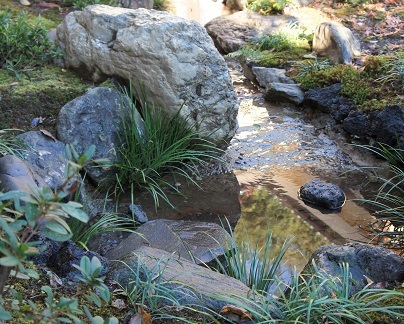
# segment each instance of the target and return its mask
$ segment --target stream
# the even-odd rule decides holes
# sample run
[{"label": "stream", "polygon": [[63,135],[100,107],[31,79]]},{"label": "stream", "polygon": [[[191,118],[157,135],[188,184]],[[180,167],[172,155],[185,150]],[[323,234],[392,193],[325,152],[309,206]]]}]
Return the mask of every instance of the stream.
[{"label": "stream", "polygon": [[[136,203],[140,203],[150,220],[161,218],[195,220],[230,224],[238,241],[249,241],[253,247],[261,248],[265,243],[268,226],[272,236],[273,256],[277,253],[286,240],[293,240],[284,260],[288,261],[283,267],[284,275],[289,277],[294,268],[301,270],[317,247],[328,244],[341,244],[351,241],[368,242],[365,231],[359,229],[375,219],[370,213],[353,200],[362,198],[361,191],[364,184],[368,182],[367,176],[336,143],[321,131],[305,121],[303,112],[298,108],[288,104],[274,104],[266,102],[263,97],[263,93],[245,78],[238,63],[230,60],[228,64],[240,104],[238,118],[239,128],[225,154],[226,167],[215,167],[198,182],[199,188],[181,179],[175,179],[176,184],[184,196],[173,193],[168,196],[175,210],[162,200],[157,209],[146,192],[138,196]],[[347,200],[340,213],[332,213],[328,210],[306,205],[298,197],[298,189],[314,177],[340,186],[346,194]],[[121,203],[126,204],[131,202],[123,199]]]}]

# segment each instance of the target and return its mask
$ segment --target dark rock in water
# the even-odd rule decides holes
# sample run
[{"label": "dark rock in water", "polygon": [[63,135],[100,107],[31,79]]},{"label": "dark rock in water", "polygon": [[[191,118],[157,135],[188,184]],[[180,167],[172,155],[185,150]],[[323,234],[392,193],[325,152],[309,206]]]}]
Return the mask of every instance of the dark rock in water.
[{"label": "dark rock in water", "polygon": [[46,184],[42,178],[23,161],[17,157],[12,155],[7,155],[0,158],[0,190],[7,192],[13,190],[23,190],[27,192],[31,192],[30,186],[35,188],[36,187],[42,187]]},{"label": "dark rock in water", "polygon": [[160,219],[148,222],[137,229],[136,232],[130,235],[115,248],[109,251],[105,256],[110,260],[121,259],[127,254],[145,245],[149,245],[153,247],[167,251],[171,253],[176,253],[181,257],[199,264],[205,264],[224,254],[228,249],[232,248],[232,241],[230,236],[224,228],[214,223],[191,221],[185,221],[181,220],[177,221],[165,220]]},{"label": "dark rock in water", "polygon": [[371,128],[372,134],[376,136],[376,141],[384,143],[394,147],[404,148],[404,107],[397,105],[389,106],[379,112],[374,113],[371,118]]},{"label": "dark rock in water", "polygon": [[65,145],[61,142],[53,138],[49,137],[40,131],[31,131],[16,136],[23,141],[26,147],[23,153],[25,159],[36,173],[42,177],[47,184],[52,190],[59,189],[66,179],[65,169],[68,163],[65,154]]},{"label": "dark rock in water", "polygon": [[97,257],[100,261],[103,267],[103,269],[99,275],[100,276],[105,276],[108,270],[108,265],[106,259],[95,252],[83,250],[71,241],[66,241],[68,242],[63,242],[57,252],[50,256],[48,260],[46,265],[58,276],[65,282],[69,282],[78,283],[79,281],[77,277],[82,273],[72,265],[80,265],[80,261],[82,257],[87,256],[90,260],[94,257]]},{"label": "dark rock in water", "polygon": [[349,134],[357,136],[362,139],[369,135],[370,123],[368,117],[363,113],[359,111],[354,110],[349,113],[349,115],[343,121],[343,129],[349,133]]},{"label": "dark rock in water", "polygon": [[148,218],[146,214],[143,210],[141,206],[142,205],[130,204],[129,207],[129,212],[138,223],[143,224],[147,222],[148,222]]},{"label": "dark rock in water", "polygon": [[343,205],[345,201],[345,194],[339,186],[332,184],[316,179],[315,179],[308,182],[301,187],[299,191],[299,198],[303,200],[304,202],[321,206],[325,207],[332,210],[339,210]]},{"label": "dark rock in water", "polygon": [[333,245],[323,246],[317,249],[313,254],[308,263],[301,273],[306,274],[313,274],[312,262],[314,261],[318,269],[334,277],[340,277],[341,273],[340,264],[345,263],[349,264],[349,269],[352,275],[353,283],[350,293],[351,295],[362,289],[368,284],[370,279],[373,283],[388,282],[392,282],[396,281],[401,282],[404,280],[404,259],[392,251],[388,249],[360,243],[350,243],[342,245]]}]

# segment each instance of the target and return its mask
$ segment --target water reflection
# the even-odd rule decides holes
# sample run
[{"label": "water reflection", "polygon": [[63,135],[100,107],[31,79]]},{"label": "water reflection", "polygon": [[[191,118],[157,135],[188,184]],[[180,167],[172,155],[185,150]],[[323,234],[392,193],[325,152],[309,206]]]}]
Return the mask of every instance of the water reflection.
[{"label": "water reflection", "polygon": [[240,193],[241,211],[241,217],[235,229],[235,237],[238,242],[245,241],[249,241],[252,246],[265,247],[266,231],[269,226],[272,237],[272,252],[274,257],[280,252],[283,242],[289,239],[294,238],[292,243],[285,256],[284,260],[288,260],[283,269],[285,278],[290,277],[294,266],[299,271],[304,267],[312,253],[316,248],[323,245],[330,244],[329,240],[319,232],[315,232],[312,227],[304,220],[297,215],[290,209],[283,206],[277,197],[271,194],[266,188],[249,186],[243,185]]}]

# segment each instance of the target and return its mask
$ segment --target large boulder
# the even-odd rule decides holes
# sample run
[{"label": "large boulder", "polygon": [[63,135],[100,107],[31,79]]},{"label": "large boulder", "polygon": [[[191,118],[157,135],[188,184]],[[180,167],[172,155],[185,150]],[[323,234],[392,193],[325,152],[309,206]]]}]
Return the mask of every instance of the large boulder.
[{"label": "large boulder", "polygon": [[72,68],[94,81],[99,82],[111,76],[132,81],[138,93],[144,93],[147,100],[162,108],[165,113],[176,114],[180,108],[182,116],[189,116],[188,122],[192,125],[197,125],[203,136],[209,136],[212,141],[220,146],[225,146],[234,135],[237,128],[237,120],[238,102],[226,64],[203,27],[196,22],[188,20],[160,11],[141,9],[134,10],[110,7],[105,5],[94,5],[67,15],[63,22],[57,29],[57,40],[64,52],[66,67]]},{"label": "large boulder", "polygon": [[[66,144],[75,143],[75,148],[79,154],[83,154],[86,149],[92,145],[96,147],[93,159],[108,159],[110,164],[114,164],[120,161],[119,153],[119,149],[121,145],[122,127],[125,111],[123,107],[128,107],[121,104],[126,102],[120,93],[115,89],[104,87],[99,87],[90,90],[86,94],[71,101],[61,108],[57,121],[57,135],[60,141]],[[88,166],[86,169],[90,178],[96,182],[106,185],[110,185],[115,176],[115,170],[111,168],[95,166]],[[140,114],[138,117],[140,121]]]},{"label": "large boulder", "polygon": [[25,149],[23,152],[24,159],[28,162],[30,166],[46,183],[52,190],[59,189],[66,179],[65,169],[68,163],[65,154],[65,145],[61,142],[50,136],[45,132],[37,131],[31,131],[16,136],[25,142]]},{"label": "large boulder", "polygon": [[194,261],[199,264],[206,264],[214,260],[224,254],[227,250],[231,248],[233,243],[231,237],[224,228],[214,223],[178,220],[178,221],[160,219],[160,220],[151,221],[143,225],[119,244],[117,247],[109,251],[106,255],[109,260],[120,259],[127,254],[139,248],[145,244],[172,253],[176,253],[181,257],[190,261]]},{"label": "large boulder", "polygon": [[[110,271],[108,275],[110,279],[117,282],[124,288],[129,286],[131,281],[135,281],[135,274],[139,274],[143,281],[153,280],[154,287],[158,287],[159,284],[163,285],[176,300],[182,305],[198,305],[218,312],[227,304],[226,300],[237,300],[244,303],[248,296],[250,289],[245,285],[237,280],[193,263],[180,257],[176,254],[146,246],[144,246],[128,254],[118,262],[110,262]],[[170,304],[169,298],[165,299],[161,298],[161,302],[165,304]]]},{"label": "large boulder", "polygon": [[343,63],[347,64],[351,64],[354,58],[360,55],[360,43],[355,37],[350,29],[340,24],[332,22],[325,22],[320,24],[319,24],[315,31],[313,39],[313,49],[318,55],[325,56],[332,62],[335,64]]},{"label": "large boulder", "polygon": [[341,274],[340,265],[344,263],[349,265],[350,272],[353,280],[353,285],[350,293],[353,294],[362,289],[371,281],[375,283],[395,282],[393,281],[402,282],[404,279],[404,259],[392,251],[385,248],[359,243],[350,243],[342,245],[333,245],[323,246],[317,249],[313,254],[309,262],[302,273],[307,274],[313,273],[312,263],[314,262],[319,270],[323,271],[328,274],[335,277],[340,277]]}]

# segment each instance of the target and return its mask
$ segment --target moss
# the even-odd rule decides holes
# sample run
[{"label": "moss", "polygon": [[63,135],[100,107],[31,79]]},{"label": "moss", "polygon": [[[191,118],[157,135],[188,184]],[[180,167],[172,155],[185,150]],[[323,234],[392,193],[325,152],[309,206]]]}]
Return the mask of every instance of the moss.
[{"label": "moss", "polygon": [[[374,323],[395,324],[403,324],[404,322],[404,311],[402,310],[398,310],[398,312],[402,314],[401,318],[394,317],[389,315],[388,314],[379,312],[371,313],[370,316]],[[379,303],[380,307],[395,306],[404,305],[404,297],[400,296],[393,296],[393,297],[386,299]],[[404,293],[404,288],[400,288],[396,290],[402,293]]]},{"label": "moss", "polygon": [[[50,131],[54,130],[57,116],[61,107],[71,100],[84,93],[92,84],[84,81],[71,72],[67,71],[55,66],[48,66],[43,68],[27,71],[18,78],[4,70],[0,70],[0,110],[2,113],[0,116],[0,123],[3,128],[15,128],[17,124],[19,129],[27,130],[31,129],[31,122],[34,117],[45,117],[44,126]],[[15,114],[20,110],[24,111],[24,115]]]}]

